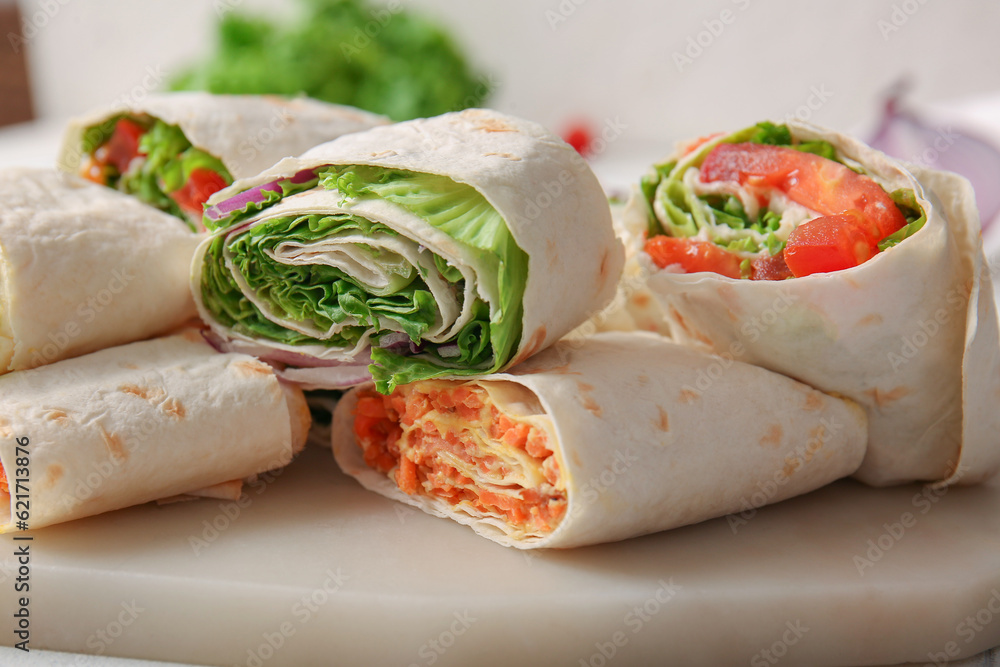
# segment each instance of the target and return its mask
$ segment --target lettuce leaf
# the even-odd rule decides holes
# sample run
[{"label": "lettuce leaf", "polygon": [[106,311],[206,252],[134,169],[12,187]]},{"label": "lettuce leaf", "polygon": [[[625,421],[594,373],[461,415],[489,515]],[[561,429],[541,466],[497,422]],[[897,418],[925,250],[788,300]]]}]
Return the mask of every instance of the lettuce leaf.
[{"label": "lettuce leaf", "polygon": [[[478,274],[498,276],[499,302],[489,316],[488,338],[492,351],[492,363],[486,368],[469,369],[479,373],[496,371],[511,358],[521,338],[523,308],[522,301],[527,279],[527,254],[517,246],[502,216],[471,186],[458,183],[444,176],[368,166],[331,166],[320,171],[320,186],[337,190],[346,198],[377,197],[404,208],[457,241],[477,250]],[[454,372],[457,366],[469,364],[482,365],[483,346],[472,345],[471,333],[465,339],[459,334],[459,356],[455,358],[440,356],[439,361],[449,366],[438,366],[432,375],[426,375],[427,370],[404,374],[415,379],[424,379]],[[391,369],[406,367],[406,361],[391,359],[392,352],[380,351],[372,357],[375,364],[371,369],[378,391],[391,392],[401,374]],[[481,341],[488,332],[478,331],[474,333]]]},{"label": "lettuce leaf", "polygon": [[[272,260],[268,254],[278,243],[296,241],[306,244],[341,234],[397,234],[390,228],[354,215],[308,215],[272,219],[233,234],[215,239],[204,257],[202,301],[219,323],[239,334],[295,345],[352,346],[366,330],[373,330],[372,374],[379,392],[390,393],[397,384],[446,375],[470,375],[496,371],[511,359],[521,339],[528,256],[515,242],[503,218],[476,189],[442,176],[365,166],[335,166],[318,169],[319,186],[340,192],[344,200],[377,197],[407,210],[474,251],[477,274],[496,277],[496,303],[491,306],[477,297],[471,305],[472,317],[453,338],[437,345],[421,339],[435,321],[437,306],[419,270],[399,271],[389,288],[375,292],[341,270],[324,265],[288,266]],[[324,331],[353,316],[359,324],[345,326],[341,333],[323,341],[273,324],[242,292],[226,266],[224,252],[228,247],[233,265],[260,302],[267,303],[270,313],[281,318],[310,323]],[[442,257],[432,255],[437,272],[461,294],[464,290],[464,275]],[[376,347],[380,337],[389,330],[406,332],[417,351]],[[230,226],[281,199],[284,193],[270,192],[266,202],[249,206],[227,221]],[[396,323],[392,329],[381,328],[380,318]]]}]

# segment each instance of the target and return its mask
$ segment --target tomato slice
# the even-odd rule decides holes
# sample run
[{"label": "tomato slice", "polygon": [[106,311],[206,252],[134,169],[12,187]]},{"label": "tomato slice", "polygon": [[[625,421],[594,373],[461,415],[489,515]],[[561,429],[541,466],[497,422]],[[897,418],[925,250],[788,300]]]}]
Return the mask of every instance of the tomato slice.
[{"label": "tomato slice", "polygon": [[783,253],[778,253],[777,255],[771,256],[764,256],[754,259],[751,264],[751,280],[783,280],[794,276],[786,262]]},{"label": "tomato slice", "polygon": [[225,179],[214,171],[204,168],[194,168],[191,173],[185,185],[170,194],[182,210],[199,215],[203,212],[203,205],[211,195],[227,186]]},{"label": "tomato slice", "polygon": [[111,137],[105,145],[106,151],[103,162],[114,166],[120,174],[124,174],[128,169],[129,165],[133,159],[141,154],[139,147],[140,140],[146,131],[142,126],[127,118],[122,118],[117,123]]},{"label": "tomato slice", "polygon": [[859,174],[836,162],[820,156],[786,147],[747,143],[734,144],[723,143],[714,148],[703,162],[700,173],[701,182],[734,181],[751,188],[773,188],[783,192],[792,200],[825,216],[834,216],[856,210],[860,215],[857,223],[873,247],[882,239],[906,225],[905,218],[887,193],[869,177]]},{"label": "tomato slice", "polygon": [[663,268],[675,264],[680,265],[686,273],[705,272],[712,272],[737,279],[741,277],[740,265],[741,258],[710,242],[664,236],[655,236],[647,241],[644,248],[657,266]]},{"label": "tomato slice", "polygon": [[784,252],[784,259],[792,274],[797,277],[842,270],[856,266],[870,259],[876,252],[862,228],[857,225],[857,216],[847,214],[821,217],[801,224],[790,233]]}]

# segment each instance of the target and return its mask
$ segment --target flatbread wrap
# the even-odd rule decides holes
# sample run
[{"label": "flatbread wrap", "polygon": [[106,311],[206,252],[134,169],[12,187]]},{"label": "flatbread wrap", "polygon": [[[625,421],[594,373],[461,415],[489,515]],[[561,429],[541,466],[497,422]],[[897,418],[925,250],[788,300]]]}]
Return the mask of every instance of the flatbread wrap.
[{"label": "flatbread wrap", "polygon": [[215,495],[243,479],[285,466],[305,443],[310,417],[301,390],[278,381],[270,367],[246,355],[216,352],[195,329],[180,334],[123,346],[0,378],[0,532],[37,528],[177,495]]},{"label": "flatbread wrap", "polygon": [[225,349],[241,350],[281,365],[282,376],[312,388],[342,389],[374,379],[381,392],[398,384],[441,375],[480,374],[504,369],[551,344],[599,310],[611,299],[623,261],[623,251],[613,232],[608,204],[598,181],[581,157],[568,145],[538,125],[489,110],[476,109],[386,126],[339,138],[215,194],[206,209],[205,224],[212,231],[194,258],[192,287],[199,311]]},{"label": "flatbread wrap", "polygon": [[571,547],[614,541],[689,524],[793,497],[852,473],[864,457],[867,418],[853,402],[826,395],[779,374],[684,347],[651,333],[602,333],[581,341],[564,340],[505,373],[465,379],[429,380],[401,386],[387,397],[364,387],[349,391],[335,409],[332,445],[337,464],[366,488],[439,517],[450,518],[503,545],[520,548]]},{"label": "flatbread wrap", "polygon": [[973,484],[1000,470],[1000,413],[994,409],[1000,390],[1000,346],[992,288],[984,258],[972,188],[962,177],[900,163],[844,134],[800,123],[766,124],[693,142],[648,173],[630,203],[623,222],[639,246],[634,256],[648,276],[646,286],[657,299],[673,339],[783,373],[819,389],[849,397],[866,408],[871,433],[866,458],[855,477],[876,486],[918,481]]},{"label": "flatbread wrap", "polygon": [[32,368],[109,347],[166,333],[197,315],[188,285],[190,261],[199,240],[182,222],[122,194],[55,170],[12,168],[0,170],[0,374]]},{"label": "flatbread wrap", "polygon": [[210,195],[238,179],[255,175],[284,157],[299,154],[314,146],[345,134],[388,122],[387,118],[356,109],[305,98],[285,98],[269,95],[215,95],[202,92],[152,93],[130,104],[97,110],[71,122],[65,134],[59,158],[60,168],[135,196],[140,200],[189,221],[193,228],[200,226],[203,205]]}]

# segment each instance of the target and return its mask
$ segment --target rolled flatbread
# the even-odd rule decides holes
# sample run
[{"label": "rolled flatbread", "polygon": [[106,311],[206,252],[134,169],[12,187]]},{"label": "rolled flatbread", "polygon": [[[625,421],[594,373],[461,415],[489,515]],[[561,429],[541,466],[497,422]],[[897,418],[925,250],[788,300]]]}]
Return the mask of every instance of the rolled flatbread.
[{"label": "rolled flatbread", "polygon": [[0,533],[27,528],[32,529],[151,501],[183,495],[217,495],[235,481],[284,466],[304,444],[309,426],[309,413],[300,389],[280,383],[270,367],[246,355],[216,352],[195,329],[181,334],[117,347],[37,369],[10,374],[0,379]]},{"label": "rolled flatbread", "polygon": [[[961,177],[900,163],[846,135],[800,123],[787,124],[794,144],[832,152],[847,168],[792,171],[778,179],[746,157],[730,174],[704,179],[696,173],[713,151],[729,142],[746,140],[747,130],[707,141],[656,167],[630,202],[623,222],[641,247],[635,259],[648,276],[646,285],[658,301],[674,339],[786,374],[821,390],[850,397],[865,408],[871,424],[866,458],[855,477],[876,486],[918,481],[974,484],[1000,470],[1000,413],[994,408],[1000,391],[1000,341],[991,283],[983,254],[974,196],[970,184]],[[769,227],[792,242],[788,230],[847,206],[846,215],[867,219],[877,198],[889,193],[902,211],[921,216],[883,240],[870,258],[863,239],[846,246],[838,231],[825,238],[807,239],[804,256],[810,263],[841,259],[844,248],[861,250],[861,264],[778,280],[752,280],[728,277],[715,271],[653,262],[650,240],[666,238],[683,225],[693,197],[720,207],[727,196],[748,203],[734,212],[770,205],[770,223],[758,214],[759,238],[771,242]],[[714,227],[706,226],[693,238],[736,247],[739,223],[730,227],[716,209]],[[794,202],[777,191],[794,187],[809,195]],[[884,195],[862,188],[857,173],[874,182]],[[731,238],[712,237],[721,228]],[[681,165],[689,168],[679,177],[676,171]],[[758,258],[749,270],[756,274]]]},{"label": "rolled flatbread", "polygon": [[218,95],[202,92],[153,93],[129,104],[103,108],[72,121],[66,131],[58,162],[60,168],[134,195],[149,204],[189,220],[195,228],[199,228],[203,202],[213,193],[238,179],[253,176],[287,156],[297,155],[310,148],[345,134],[389,122],[384,117],[352,108],[302,97],[291,99],[270,95]]},{"label": "rolled flatbread", "polygon": [[204,218],[212,233],[199,247],[191,273],[198,310],[225,348],[244,351],[283,365],[282,375],[309,388],[343,389],[373,379],[382,392],[398,384],[446,374],[482,374],[506,368],[546,347],[599,310],[611,298],[623,261],[623,250],[614,236],[607,199],[589,167],[570,146],[536,124],[488,110],[476,109],[382,127],[343,137],[280,163],[256,177],[240,181],[211,198]]},{"label": "rolled flatbread", "polygon": [[505,373],[466,379],[430,380],[402,386],[386,397],[363,387],[349,391],[337,406],[333,426],[333,452],[339,466],[369,490],[469,526],[486,538],[516,548],[571,547],[613,541],[689,524],[793,497],[852,473],[862,461],[866,442],[866,415],[853,402],[829,396],[776,373],[681,346],[652,333],[602,333],[584,341],[563,341]]},{"label": "rolled flatbread", "polygon": [[188,285],[190,261],[199,239],[178,219],[150,208],[125,195],[53,170],[13,168],[0,170],[0,373],[33,368],[90,352],[168,332],[197,315]]}]

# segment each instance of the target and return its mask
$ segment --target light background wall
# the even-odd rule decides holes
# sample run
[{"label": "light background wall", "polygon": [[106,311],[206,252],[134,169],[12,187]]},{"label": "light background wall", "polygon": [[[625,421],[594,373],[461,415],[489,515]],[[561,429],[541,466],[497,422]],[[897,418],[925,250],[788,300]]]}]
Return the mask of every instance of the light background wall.
[{"label": "light background wall", "polygon": [[[946,101],[1000,91],[1000,3],[993,0],[711,0],[700,2],[639,0],[403,0],[405,5],[427,11],[448,24],[479,66],[490,73],[501,88],[490,105],[540,122],[559,131],[572,117],[587,116],[598,126],[609,120],[625,127],[617,146],[669,146],[675,139],[807,111],[815,122],[845,129],[859,128],[874,117],[886,88],[904,76],[913,80],[912,99],[917,102]],[[36,91],[36,107],[41,115],[58,119],[107,103],[152,80],[164,77],[211,48],[217,11],[228,6],[291,15],[300,5],[293,0],[21,0]]]}]

